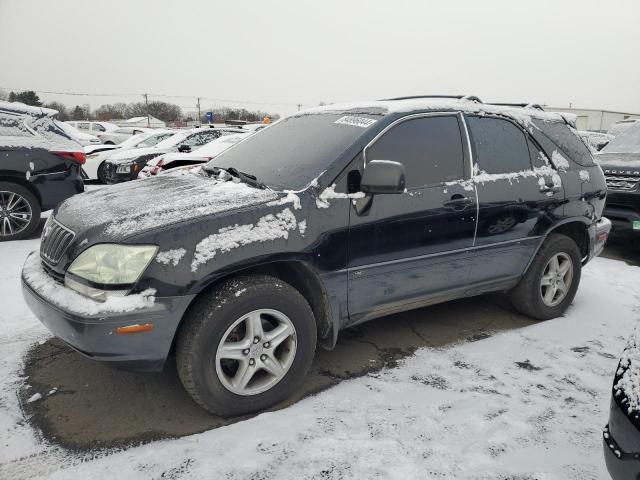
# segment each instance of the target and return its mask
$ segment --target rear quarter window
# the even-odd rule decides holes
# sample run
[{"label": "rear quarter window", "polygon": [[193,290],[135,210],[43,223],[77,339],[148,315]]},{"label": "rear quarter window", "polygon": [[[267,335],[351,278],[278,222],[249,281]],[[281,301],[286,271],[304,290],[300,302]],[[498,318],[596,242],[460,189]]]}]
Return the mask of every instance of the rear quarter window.
[{"label": "rear quarter window", "polygon": [[576,163],[582,166],[591,166],[595,165],[593,156],[589,149],[574,129],[563,123],[537,119],[532,119],[532,123],[536,127],[532,132],[534,137],[541,145],[545,150],[547,156],[551,156],[554,149],[559,149],[563,154]]},{"label": "rear quarter window", "polygon": [[3,113],[0,113],[0,137],[5,137],[9,136],[14,137],[29,137],[34,136],[24,123],[24,120],[21,116]]}]

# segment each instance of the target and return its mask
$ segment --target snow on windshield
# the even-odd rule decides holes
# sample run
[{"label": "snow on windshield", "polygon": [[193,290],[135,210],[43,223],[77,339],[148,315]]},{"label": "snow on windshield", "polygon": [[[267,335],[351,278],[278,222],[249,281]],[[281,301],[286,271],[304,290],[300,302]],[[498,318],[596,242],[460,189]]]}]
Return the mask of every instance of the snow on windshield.
[{"label": "snow on windshield", "polygon": [[216,156],[247,137],[247,134],[243,133],[241,134],[235,134],[222,136],[206,144],[192,152],[193,156],[198,156],[209,157]]},{"label": "snow on windshield", "polygon": [[634,124],[622,133],[614,138],[610,142],[600,153],[640,153],[640,122],[635,122]]}]

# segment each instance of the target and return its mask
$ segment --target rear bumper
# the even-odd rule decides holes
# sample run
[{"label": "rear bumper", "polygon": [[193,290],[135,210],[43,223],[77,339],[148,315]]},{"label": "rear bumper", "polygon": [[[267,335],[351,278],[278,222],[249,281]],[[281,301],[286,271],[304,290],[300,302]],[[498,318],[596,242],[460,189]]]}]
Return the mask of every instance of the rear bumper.
[{"label": "rear bumper", "polygon": [[612,227],[611,221],[607,217],[603,217],[588,228],[589,241],[589,252],[584,264],[601,253],[605,245]]},{"label": "rear bumper", "polygon": [[[57,337],[85,356],[97,360],[108,363],[112,366],[133,370],[156,371],[161,370],[169,353],[179,322],[194,296],[156,297],[151,305],[124,312],[105,312],[89,315],[73,311],[54,302],[37,291],[22,275],[23,296],[29,308],[40,321]],[[118,334],[116,330],[120,327],[148,323],[153,324],[153,331],[125,334]],[[63,285],[56,283],[58,289],[75,293]],[[88,302],[99,303],[87,298],[81,297]],[[50,292],[51,284],[45,290]]]}]

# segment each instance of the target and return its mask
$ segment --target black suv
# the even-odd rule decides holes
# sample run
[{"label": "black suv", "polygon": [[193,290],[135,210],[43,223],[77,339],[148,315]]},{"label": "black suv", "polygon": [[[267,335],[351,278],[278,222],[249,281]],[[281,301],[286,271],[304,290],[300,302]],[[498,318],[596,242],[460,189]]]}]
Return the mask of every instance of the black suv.
[{"label": "black suv", "polygon": [[516,309],[540,320],[560,316],[574,299],[583,265],[603,248],[611,224],[601,216],[606,194],[605,178],[582,140],[561,116],[532,108],[500,107],[465,98],[410,98],[317,108],[286,118],[240,142],[204,166],[199,173],[171,174],[94,191],[64,202],[54,213],[42,237],[40,255],[31,254],[23,269],[23,291],[30,308],[53,333],[87,356],[117,365],[154,370],[162,367],[171,350],[175,352],[179,375],[186,389],[201,406],[220,415],[234,415],[262,409],[285,398],[299,385],[310,366],[317,344],[332,349],[341,329],[385,315],[458,298],[496,291],[508,291]]},{"label": "black suv", "polygon": [[70,138],[56,123],[53,117],[57,112],[49,109],[27,106],[20,103],[0,102],[0,241],[24,239],[34,232],[39,223],[41,211],[53,209],[59,202],[85,190],[81,174],[81,166],[85,161],[85,156],[81,146]]},{"label": "black suv", "polygon": [[603,432],[603,440],[604,454],[607,468],[613,480],[638,480],[640,476],[640,329],[636,329],[628,341],[617,369],[612,389],[609,421]]},{"label": "black suv", "polygon": [[613,223],[617,230],[640,234],[640,121],[635,124],[613,139],[601,152],[596,155],[596,159],[604,171],[608,190],[608,194],[604,213]]}]

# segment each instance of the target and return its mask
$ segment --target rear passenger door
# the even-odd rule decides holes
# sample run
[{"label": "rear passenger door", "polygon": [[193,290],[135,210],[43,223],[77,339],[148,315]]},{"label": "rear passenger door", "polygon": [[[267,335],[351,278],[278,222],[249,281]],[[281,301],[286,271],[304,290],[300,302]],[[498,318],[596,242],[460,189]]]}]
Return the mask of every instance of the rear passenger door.
[{"label": "rear passenger door", "polygon": [[474,284],[501,282],[511,282],[522,274],[541,240],[541,236],[562,213],[564,194],[561,180],[540,148],[519,125],[508,119],[489,116],[465,116],[472,148],[474,167],[474,180],[478,201],[478,222],[475,243],[475,256],[469,283]]},{"label": "rear passenger door", "polygon": [[460,114],[412,115],[396,122],[386,129],[364,149],[364,162],[379,160],[390,160],[403,163],[406,174],[406,191],[401,194],[375,194],[369,210],[359,213],[357,206],[352,207],[350,215],[348,273],[348,298],[350,322],[355,323],[397,311],[421,306],[437,298],[441,299],[455,291],[464,290],[470,269],[475,223],[476,205],[474,189],[461,181],[470,177],[470,167],[467,143],[462,141],[463,121]]}]

